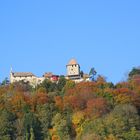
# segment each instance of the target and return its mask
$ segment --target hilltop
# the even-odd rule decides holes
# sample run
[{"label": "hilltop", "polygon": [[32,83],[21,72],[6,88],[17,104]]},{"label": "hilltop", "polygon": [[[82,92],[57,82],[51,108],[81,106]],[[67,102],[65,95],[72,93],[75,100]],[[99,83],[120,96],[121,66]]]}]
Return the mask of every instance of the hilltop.
[{"label": "hilltop", "polygon": [[135,68],[129,73],[129,79],[125,82],[121,82],[115,85],[106,81],[104,77],[98,76],[96,80],[90,81],[84,81],[77,83],[71,79],[67,79],[63,76],[59,78],[58,82],[53,82],[47,78],[41,83],[34,87],[29,84],[22,81],[15,82],[5,85],[0,85],[0,140],[94,140],[121,140],[119,139],[128,140],[140,140],[140,78],[139,69]]}]

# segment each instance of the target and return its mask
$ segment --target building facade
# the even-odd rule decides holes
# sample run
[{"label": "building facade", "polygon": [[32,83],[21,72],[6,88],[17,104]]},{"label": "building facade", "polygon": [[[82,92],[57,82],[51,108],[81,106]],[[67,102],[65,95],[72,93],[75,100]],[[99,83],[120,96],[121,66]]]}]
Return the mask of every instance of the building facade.
[{"label": "building facade", "polygon": [[67,65],[66,64],[67,71],[67,75],[68,79],[74,80],[81,79],[80,70],[80,66],[75,59],[71,59]]},{"label": "building facade", "polygon": [[51,80],[49,81],[53,82],[57,83],[59,80],[59,75],[56,75],[51,72],[48,72],[46,73],[42,76],[46,79]]},{"label": "building facade", "polygon": [[33,73],[29,72],[12,72],[11,70],[10,75],[10,83],[12,83],[22,81],[26,83],[28,83],[32,86],[36,86],[44,81],[45,78],[43,77],[36,77]]}]

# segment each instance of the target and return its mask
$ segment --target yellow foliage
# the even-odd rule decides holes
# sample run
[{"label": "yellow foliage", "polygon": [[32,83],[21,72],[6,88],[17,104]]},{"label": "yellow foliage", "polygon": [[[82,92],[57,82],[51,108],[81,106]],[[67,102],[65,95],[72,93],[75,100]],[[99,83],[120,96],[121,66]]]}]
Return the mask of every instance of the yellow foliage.
[{"label": "yellow foliage", "polygon": [[117,103],[123,103],[121,104],[128,103],[131,101],[131,97],[123,94],[120,94],[116,96],[115,99]]},{"label": "yellow foliage", "polygon": [[84,120],[84,113],[80,111],[75,113],[74,113],[72,117],[72,123],[77,126],[78,125]]},{"label": "yellow foliage", "polygon": [[72,123],[74,124],[77,135],[78,138],[81,134],[83,130],[83,126],[82,128],[85,118],[84,113],[80,111],[75,113],[74,112],[72,119]]},{"label": "yellow foliage", "polygon": [[118,138],[117,138],[112,134],[109,135],[109,136],[104,139],[107,140],[118,140]]}]

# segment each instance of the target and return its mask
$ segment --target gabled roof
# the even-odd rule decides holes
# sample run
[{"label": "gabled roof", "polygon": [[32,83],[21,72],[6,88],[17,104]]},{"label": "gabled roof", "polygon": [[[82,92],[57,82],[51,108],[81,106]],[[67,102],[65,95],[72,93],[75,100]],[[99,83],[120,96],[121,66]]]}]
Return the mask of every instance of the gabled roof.
[{"label": "gabled roof", "polygon": [[26,77],[35,76],[33,73],[29,72],[14,72],[12,73],[14,77]]}]

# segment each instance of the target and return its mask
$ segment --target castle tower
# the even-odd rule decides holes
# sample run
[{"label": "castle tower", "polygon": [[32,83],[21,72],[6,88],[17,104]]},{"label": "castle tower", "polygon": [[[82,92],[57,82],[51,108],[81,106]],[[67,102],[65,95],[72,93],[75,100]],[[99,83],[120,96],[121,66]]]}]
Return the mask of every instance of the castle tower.
[{"label": "castle tower", "polygon": [[66,64],[67,70],[67,75],[69,79],[74,80],[82,78],[80,76],[80,66],[75,59],[71,59],[67,65]]}]

